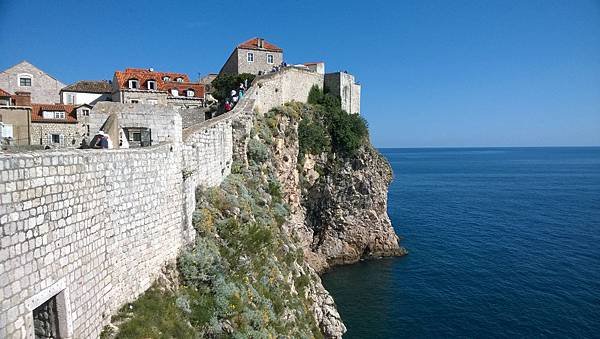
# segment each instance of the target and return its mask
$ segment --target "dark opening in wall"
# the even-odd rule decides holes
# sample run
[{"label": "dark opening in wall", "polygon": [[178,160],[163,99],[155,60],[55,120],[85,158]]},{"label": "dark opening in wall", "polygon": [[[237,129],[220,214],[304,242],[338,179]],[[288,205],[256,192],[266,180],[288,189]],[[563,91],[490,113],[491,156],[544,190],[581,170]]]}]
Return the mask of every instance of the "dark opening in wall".
[{"label": "dark opening in wall", "polygon": [[33,310],[34,327],[35,339],[56,339],[60,338],[59,327],[59,321],[57,307],[56,296],[53,297]]}]

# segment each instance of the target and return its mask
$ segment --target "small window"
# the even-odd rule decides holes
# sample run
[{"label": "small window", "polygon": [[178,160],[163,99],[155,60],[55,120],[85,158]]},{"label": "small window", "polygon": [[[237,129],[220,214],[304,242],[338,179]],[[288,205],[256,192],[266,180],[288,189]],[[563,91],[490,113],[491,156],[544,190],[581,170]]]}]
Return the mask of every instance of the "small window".
[{"label": "small window", "polygon": [[150,81],[147,81],[147,88],[150,90],[156,90],[156,81],[152,80],[148,80]]},{"label": "small window", "polygon": [[187,90],[186,94],[188,98],[189,97],[193,97],[195,94],[196,93],[192,90]]},{"label": "small window", "polygon": [[254,54],[252,52],[248,52],[247,55],[247,61],[249,62],[253,62],[254,60]]},{"label": "small window", "polygon": [[67,103],[70,104],[75,104],[76,100],[76,98],[75,94],[67,94]]},{"label": "small window", "polygon": [[132,135],[132,141],[140,142],[141,140],[141,132],[133,132]]},{"label": "small window", "polygon": [[179,96],[179,91],[176,89],[171,89],[171,95],[174,96]]},{"label": "small window", "polygon": [[138,80],[132,79],[130,79],[128,84],[130,89],[137,89],[139,88],[139,84]]},{"label": "small window", "polygon": [[131,99],[130,102],[135,104],[139,103],[139,100],[137,99]]},{"label": "small window", "polygon": [[272,64],[274,63],[274,56],[271,54],[267,54],[267,63]]},{"label": "small window", "polygon": [[65,112],[59,111],[55,111],[54,114],[54,118],[57,119],[64,119],[65,117]]},{"label": "small window", "polygon": [[83,116],[89,116],[90,110],[88,109],[83,109],[82,112]]},{"label": "small window", "polygon": [[161,79],[163,79],[163,81],[168,81],[166,82],[171,81],[170,77],[166,76],[165,76]]},{"label": "small window", "polygon": [[51,138],[52,143],[57,144],[59,144],[61,140],[60,135],[61,134],[53,134],[52,133]]},{"label": "small window", "polygon": [[32,86],[32,81],[31,77],[26,76],[23,76],[19,77],[19,86],[29,87]]},{"label": "small window", "polygon": [[147,102],[149,104],[155,105],[158,104],[158,100],[156,99],[148,99]]},{"label": "small window", "polygon": [[179,77],[175,79],[177,80],[175,81],[180,82],[184,82],[184,79],[180,77]]}]

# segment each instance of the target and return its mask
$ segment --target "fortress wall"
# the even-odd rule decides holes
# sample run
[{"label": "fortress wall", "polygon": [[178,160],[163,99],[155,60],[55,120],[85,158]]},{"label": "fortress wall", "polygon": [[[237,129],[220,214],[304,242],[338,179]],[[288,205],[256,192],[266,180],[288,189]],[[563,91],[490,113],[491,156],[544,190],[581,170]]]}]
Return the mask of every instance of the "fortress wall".
[{"label": "fortress wall", "polygon": [[33,338],[33,309],[55,295],[59,306],[59,322],[62,338],[96,338],[114,312],[123,304],[134,299],[151,285],[166,262],[175,258],[186,239],[186,230],[182,225],[182,196],[181,151],[174,143],[156,147],[124,150],[86,150],[33,152],[25,154],[0,156],[0,219],[2,236],[0,240],[0,338]]},{"label": "fortress wall", "polygon": [[91,124],[98,128],[111,112],[119,113],[122,122],[130,124],[142,123],[154,113],[153,136],[161,145],[144,148],[112,150],[52,150],[15,154],[0,154],[0,338],[33,338],[33,310],[52,297],[56,297],[61,338],[95,338],[119,307],[135,298],[150,286],[166,263],[175,259],[182,246],[193,240],[192,214],[195,209],[195,193],[198,186],[217,186],[230,173],[233,160],[245,160],[246,147],[256,110],[263,112],[291,100],[305,101],[313,84],[322,86],[324,76],[303,70],[285,69],[280,72],[258,77],[246,95],[232,111],[182,130],[179,113],[168,111],[155,111],[156,107],[147,105],[131,106],[123,113],[124,104],[98,103],[90,116]]},{"label": "fortress wall", "polygon": [[255,108],[258,112],[264,113],[270,109],[291,101],[303,102],[307,101],[309,92],[313,85],[323,88],[324,80],[324,75],[312,71],[289,67],[275,73],[273,73],[258,77],[253,81],[253,86],[257,87],[257,92]]}]

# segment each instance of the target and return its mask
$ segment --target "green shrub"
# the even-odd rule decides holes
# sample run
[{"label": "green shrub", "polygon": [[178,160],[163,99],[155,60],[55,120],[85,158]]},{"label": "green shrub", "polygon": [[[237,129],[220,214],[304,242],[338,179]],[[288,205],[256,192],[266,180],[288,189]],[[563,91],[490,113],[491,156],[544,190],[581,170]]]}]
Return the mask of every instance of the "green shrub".
[{"label": "green shrub", "polygon": [[317,85],[313,85],[310,90],[309,93],[307,101],[310,104],[316,105],[323,101],[323,96],[324,96],[323,92]]},{"label": "green shrub", "polygon": [[321,121],[317,121],[307,118],[301,120],[298,126],[299,149],[301,154],[318,154],[329,151],[331,142],[327,130]]},{"label": "green shrub", "polygon": [[127,304],[118,312],[124,317],[132,317],[126,322],[121,325],[115,338],[196,338],[195,331],[190,326],[186,320],[185,314],[176,304],[176,298],[171,292],[163,292],[153,286],[132,304]]},{"label": "green shrub", "polygon": [[251,139],[248,143],[247,151],[249,160],[253,160],[257,164],[263,163],[265,161],[269,158],[269,151],[266,145],[260,141],[255,139]]},{"label": "green shrub", "polygon": [[[349,114],[341,109],[341,105],[340,98],[329,93],[325,94],[317,87],[313,87],[309,95],[309,103],[316,107],[315,116],[322,116],[324,125],[327,130],[331,140],[331,144],[334,151],[343,155],[353,155],[364,143],[368,136],[368,130],[366,122],[361,116],[354,114]],[[299,137],[303,142],[306,151],[314,147],[318,149],[319,144],[315,144],[312,139],[321,137],[320,142],[323,142],[320,132],[316,127],[311,126],[314,120],[305,123],[299,130]]]}]

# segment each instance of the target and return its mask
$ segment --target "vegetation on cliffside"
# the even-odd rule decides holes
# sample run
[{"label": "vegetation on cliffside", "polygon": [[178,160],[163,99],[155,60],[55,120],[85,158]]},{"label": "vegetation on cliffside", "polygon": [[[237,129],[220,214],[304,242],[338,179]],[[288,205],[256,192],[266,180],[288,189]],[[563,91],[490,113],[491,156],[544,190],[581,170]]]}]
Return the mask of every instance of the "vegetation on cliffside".
[{"label": "vegetation on cliffside", "polygon": [[104,332],[108,337],[127,338],[173,338],[217,337],[288,338],[341,337],[345,330],[332,298],[324,288],[315,272],[331,264],[353,262],[369,254],[384,255],[399,250],[397,238],[385,213],[386,190],[392,175],[387,163],[369,144],[366,122],[359,116],[347,114],[341,109],[339,99],[313,87],[308,104],[293,102],[256,116],[253,127],[247,140],[246,159],[234,162],[231,173],[219,187],[198,190],[193,223],[197,233],[195,244],[179,256],[177,267],[177,278],[172,289],[159,282],[135,302],[125,306],[114,318],[117,327],[110,327]]},{"label": "vegetation on cliffside", "polygon": [[312,301],[308,299],[308,290],[315,276],[305,264],[302,251],[297,242],[282,226],[289,215],[289,209],[282,199],[281,186],[270,163],[271,155],[270,139],[263,132],[273,130],[269,117],[257,118],[248,146],[248,165],[234,163],[233,173],[217,188],[200,189],[193,223],[197,232],[197,239],[194,246],[179,257],[177,268],[180,276],[179,288],[173,291],[155,286],[132,304],[124,306],[114,320],[121,323],[116,330],[106,329],[105,336],[120,338],[182,338],[205,337],[273,338],[282,336],[303,338],[322,337],[321,331],[311,311]]}]

